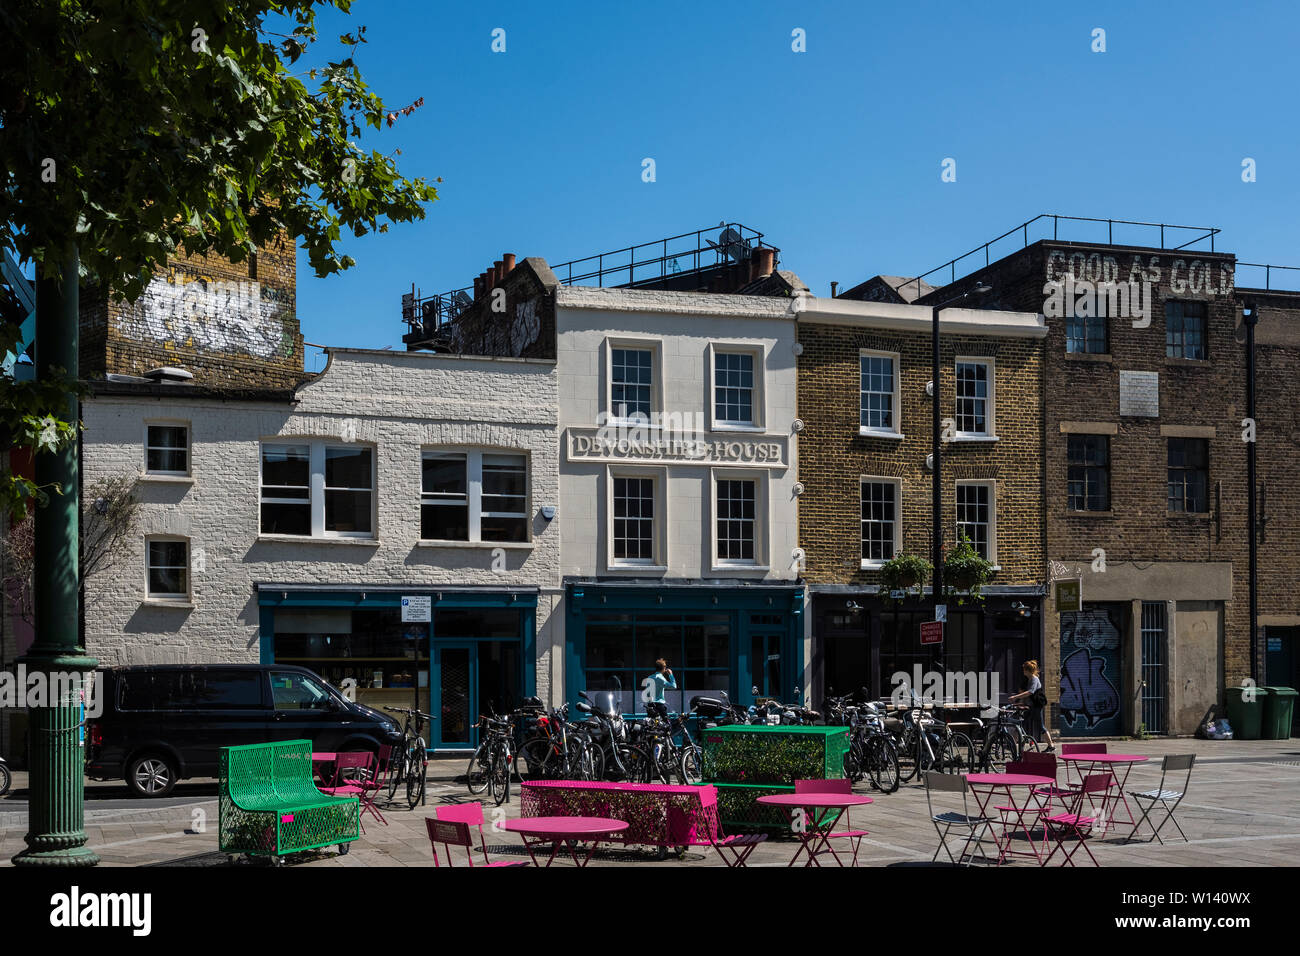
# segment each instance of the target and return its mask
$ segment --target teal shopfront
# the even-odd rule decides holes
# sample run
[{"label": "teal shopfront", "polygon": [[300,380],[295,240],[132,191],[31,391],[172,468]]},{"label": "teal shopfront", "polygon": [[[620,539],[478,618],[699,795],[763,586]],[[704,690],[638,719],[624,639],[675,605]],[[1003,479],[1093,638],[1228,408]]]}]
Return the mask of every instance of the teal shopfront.
[{"label": "teal shopfront", "polygon": [[615,692],[625,713],[644,712],[639,687],[653,671],[656,658],[667,659],[679,687],[666,695],[669,709],[680,712],[688,707],[691,696],[715,696],[724,690],[735,703],[748,705],[756,695],[794,701],[803,685],[802,588],[796,586],[711,583],[669,585],[571,581],[566,584],[566,699],[575,700],[579,691]]},{"label": "teal shopfront", "polygon": [[[375,588],[258,584],[261,662],[293,664],[311,669],[339,688],[348,687],[355,700],[372,707],[413,707],[437,716],[425,734],[433,750],[453,750],[477,747],[477,717],[484,712],[504,712],[517,706],[520,698],[535,694],[537,588],[512,590],[461,589],[406,586]],[[415,599],[403,611],[403,597]]]}]

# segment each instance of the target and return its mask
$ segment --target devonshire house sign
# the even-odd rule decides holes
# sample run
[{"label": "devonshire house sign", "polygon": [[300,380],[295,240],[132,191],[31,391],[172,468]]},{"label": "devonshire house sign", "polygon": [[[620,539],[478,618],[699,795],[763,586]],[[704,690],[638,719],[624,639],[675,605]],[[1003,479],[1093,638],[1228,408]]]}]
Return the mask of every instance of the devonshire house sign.
[{"label": "devonshire house sign", "polygon": [[571,462],[644,462],[761,467],[784,470],[787,460],[787,439],[768,436],[746,437],[705,437],[650,428],[615,429],[603,428],[568,428],[566,432],[567,459]]}]

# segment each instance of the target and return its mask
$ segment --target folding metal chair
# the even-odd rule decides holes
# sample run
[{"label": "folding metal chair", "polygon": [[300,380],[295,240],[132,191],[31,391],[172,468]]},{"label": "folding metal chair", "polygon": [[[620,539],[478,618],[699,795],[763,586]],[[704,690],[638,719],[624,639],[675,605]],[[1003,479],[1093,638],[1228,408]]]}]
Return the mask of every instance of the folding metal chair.
[{"label": "folding metal chair", "polygon": [[[321,792],[336,797],[356,796],[363,807],[366,793],[361,785],[362,781],[373,777],[375,755],[368,752],[347,752],[338,754],[335,764],[334,776],[330,786],[317,787]],[[360,827],[364,835],[364,821]]]},{"label": "folding metal chair", "polygon": [[[1059,851],[1064,851],[1064,859],[1061,866],[1074,865],[1073,856],[1079,848],[1083,848],[1095,866],[1100,866],[1085,842],[1097,820],[1097,816],[1085,816],[1082,811],[1085,798],[1090,800],[1093,793],[1105,793],[1112,784],[1112,774],[1106,773],[1088,775],[1075,795],[1070,812],[1042,817],[1048,836],[1055,844],[1051,852],[1041,863],[1046,867]],[[1067,840],[1074,843],[1073,849],[1066,849]]]},{"label": "folding metal chair", "polygon": [[[442,844],[446,852],[448,867],[454,867],[452,847],[460,847],[465,850],[469,867],[473,869],[473,840],[469,823],[463,821],[441,820],[433,818],[426,818],[426,826],[434,858],[435,867],[441,866],[437,849],[438,844]],[[529,861],[507,861],[491,862],[486,859],[486,850],[484,849],[485,867],[511,867],[530,866]]]},{"label": "folding metal chair", "polygon": [[767,833],[748,833],[723,835],[717,809],[717,792],[715,787],[706,785],[702,787],[700,797],[705,819],[705,836],[709,844],[716,850],[728,868],[744,867],[748,858],[759,844],[767,840]]},{"label": "folding metal chair", "polygon": [[[1058,750],[1062,756],[1076,754],[1107,753],[1107,745],[1104,741],[1096,743],[1084,743],[1062,744]],[[1075,786],[1070,778],[1077,769],[1072,761],[1066,761],[1066,783],[1067,787]]]},{"label": "folding metal chair", "polygon": [[435,807],[435,816],[438,821],[462,823],[478,829],[480,848],[486,863],[488,858],[483,830],[484,821],[483,806],[480,802],[475,801]]},{"label": "folding metal chair", "polygon": [[1005,772],[1016,772],[1040,776],[1050,777],[1055,783],[1047,786],[1035,788],[1033,792],[1034,796],[1047,798],[1049,809],[1053,802],[1060,801],[1062,811],[1066,808],[1068,799],[1072,798],[1077,788],[1069,785],[1063,786],[1056,782],[1058,770],[1057,758],[1054,754],[1035,752],[1024,752],[1017,761],[1013,762],[1019,769],[1012,771],[1009,763]]},{"label": "folding metal chair", "polygon": [[[1182,800],[1188,787],[1195,758],[1194,754],[1166,755],[1162,760],[1161,779],[1156,789],[1140,791],[1131,790],[1127,792],[1143,810],[1127,840],[1134,839],[1143,821],[1147,821],[1153,832],[1147,843],[1156,838],[1163,846],[1164,842],[1159,836],[1159,830],[1171,820],[1184,840],[1188,840],[1174,816],[1174,812]],[[1180,790],[1165,789],[1165,782],[1171,772],[1175,775],[1186,771]],[[1157,827],[1149,817],[1150,813],[1158,804],[1167,814]]]},{"label": "folding metal chair", "polygon": [[[795,779],[795,793],[827,793],[852,794],[852,782],[846,778],[831,778],[829,779]],[[853,866],[857,866],[858,854],[862,840],[868,835],[868,830],[852,830],[847,808],[844,812],[846,829],[838,830],[832,829],[827,835],[828,839],[849,839],[853,856]],[[840,860],[828,843],[827,848],[837,861]],[[825,818],[814,820],[814,825],[820,827]],[[828,812],[826,818],[837,819]]]},{"label": "folding metal chair", "polygon": [[[926,796],[932,822],[940,838],[940,842],[930,862],[936,862],[940,850],[945,851],[954,865],[966,865],[967,851],[973,841],[981,859],[989,859],[982,853],[982,842],[984,835],[992,830],[994,821],[986,816],[969,814],[969,785],[965,776],[931,771],[925,773]],[[937,792],[962,794],[963,812],[947,811],[935,813],[931,793]],[[968,833],[966,841],[958,858],[953,857],[947,843],[948,834],[954,828],[965,829]],[[976,836],[976,830],[980,830],[979,837]]]}]

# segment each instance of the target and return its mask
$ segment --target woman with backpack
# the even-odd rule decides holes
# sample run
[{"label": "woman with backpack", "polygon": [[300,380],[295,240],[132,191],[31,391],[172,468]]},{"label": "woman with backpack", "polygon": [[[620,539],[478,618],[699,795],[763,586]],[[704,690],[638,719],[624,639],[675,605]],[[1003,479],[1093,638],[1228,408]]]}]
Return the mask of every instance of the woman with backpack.
[{"label": "woman with backpack", "polygon": [[1037,660],[1028,660],[1022,666],[1023,679],[1021,692],[1012,695],[1007,699],[1012,703],[1023,699],[1028,709],[1025,722],[1027,732],[1037,742],[1044,733],[1047,739],[1046,752],[1054,751],[1054,744],[1049,730],[1045,724],[1044,717],[1047,701],[1042,682],[1039,676],[1039,666]]}]

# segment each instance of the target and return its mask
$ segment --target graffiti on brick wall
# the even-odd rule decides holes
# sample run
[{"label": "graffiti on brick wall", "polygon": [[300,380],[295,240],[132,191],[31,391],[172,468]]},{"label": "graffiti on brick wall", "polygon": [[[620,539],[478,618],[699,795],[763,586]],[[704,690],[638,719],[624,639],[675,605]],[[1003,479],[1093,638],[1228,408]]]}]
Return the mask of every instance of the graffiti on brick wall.
[{"label": "graffiti on brick wall", "polygon": [[1105,608],[1061,613],[1061,670],[1060,707],[1063,734],[1073,736],[1113,735],[1120,733],[1120,665],[1121,631]]},{"label": "graffiti on brick wall", "polygon": [[136,302],[126,307],[117,320],[118,331],[128,337],[169,347],[228,353],[240,353],[263,359],[292,356],[295,343],[287,293],[265,286],[254,280],[217,279],[171,270],[167,276],[154,279]]},{"label": "graffiti on brick wall", "polygon": [[525,349],[536,341],[541,328],[541,322],[537,299],[532,299],[516,305],[514,319],[511,326],[510,339],[511,354],[515,356],[522,355]]}]

